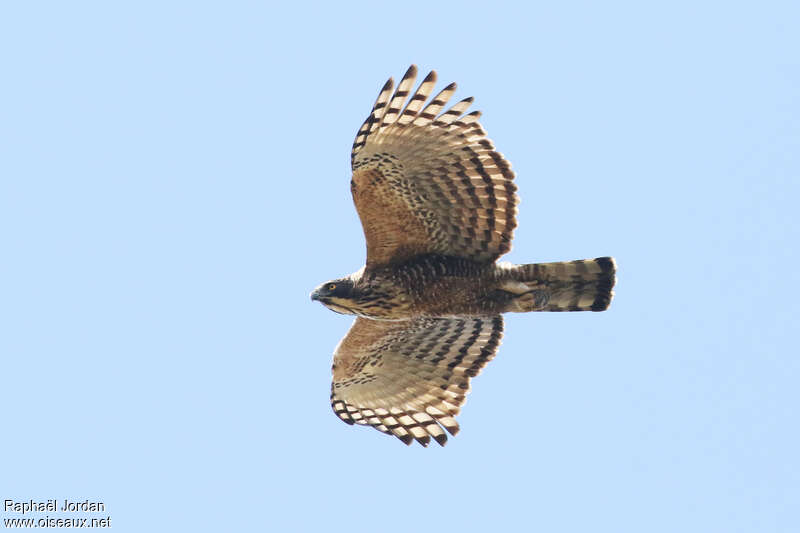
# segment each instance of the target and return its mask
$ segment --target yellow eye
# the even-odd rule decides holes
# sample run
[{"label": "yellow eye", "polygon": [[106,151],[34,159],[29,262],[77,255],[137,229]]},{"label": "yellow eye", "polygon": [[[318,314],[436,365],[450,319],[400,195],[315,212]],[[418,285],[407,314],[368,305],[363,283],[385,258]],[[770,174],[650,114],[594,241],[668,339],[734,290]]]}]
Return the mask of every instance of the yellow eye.
[{"label": "yellow eye", "polygon": [[327,287],[328,290],[331,291],[335,290],[336,288],[336,284],[334,283],[330,283]]}]

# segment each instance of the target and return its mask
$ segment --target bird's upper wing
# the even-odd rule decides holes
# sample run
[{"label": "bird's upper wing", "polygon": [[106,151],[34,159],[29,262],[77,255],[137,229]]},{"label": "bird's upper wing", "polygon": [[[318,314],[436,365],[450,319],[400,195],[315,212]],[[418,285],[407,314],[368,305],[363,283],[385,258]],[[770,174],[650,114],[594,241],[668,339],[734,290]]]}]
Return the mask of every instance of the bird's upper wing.
[{"label": "bird's upper wing", "polygon": [[421,318],[405,321],[379,321],[358,317],[337,348],[334,355],[331,401],[334,412],[348,424],[370,425],[383,432],[394,435],[408,445],[415,439],[425,447],[432,437],[442,446],[448,439],[442,428],[455,435],[459,428],[454,416],[458,414],[470,387],[469,382],[496,353],[503,332],[503,319],[500,315],[476,318]]},{"label": "bird's upper wing", "polygon": [[354,201],[362,223],[367,243],[367,267],[404,261],[420,254],[432,253],[469,258],[476,261],[492,261],[510,249],[513,230],[516,226],[516,190],[510,165],[495,148],[478,121],[481,112],[465,113],[473,98],[468,98],[441,112],[455,90],[455,83],[446,87],[426,105],[436,80],[435,71],[428,75],[408,100],[418,70],[412,65],[392,94],[393,82],[390,78],[379,95],[371,113],[358,132],[352,150],[353,175],[351,185]]}]

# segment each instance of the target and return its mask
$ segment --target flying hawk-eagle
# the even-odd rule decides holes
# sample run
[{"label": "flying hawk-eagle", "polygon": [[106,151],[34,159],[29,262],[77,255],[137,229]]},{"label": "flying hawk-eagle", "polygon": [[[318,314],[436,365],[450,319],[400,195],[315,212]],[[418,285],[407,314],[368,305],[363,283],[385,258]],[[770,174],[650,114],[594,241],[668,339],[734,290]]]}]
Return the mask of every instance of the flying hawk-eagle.
[{"label": "flying hawk-eagle", "polygon": [[393,79],[388,79],[353,143],[351,193],[363,226],[367,248],[366,266],[352,275],[321,284],[310,296],[335,312],[358,316],[334,352],[331,403],[334,411],[345,423],[369,425],[408,444],[415,440],[426,447],[432,438],[442,445],[460,429],[455,419],[470,388],[470,378],[476,376],[497,351],[503,331],[502,313],[540,311],[603,311],[609,307],[615,282],[615,261],[610,257],[564,262],[516,265],[495,261],[510,249],[517,207],[513,171],[503,155],[496,151],[479,122],[480,111],[466,112],[473,99],[468,97],[442,112],[457,87],[453,82],[428,101],[437,78],[431,71],[412,95],[417,69],[412,64],[393,93]]}]

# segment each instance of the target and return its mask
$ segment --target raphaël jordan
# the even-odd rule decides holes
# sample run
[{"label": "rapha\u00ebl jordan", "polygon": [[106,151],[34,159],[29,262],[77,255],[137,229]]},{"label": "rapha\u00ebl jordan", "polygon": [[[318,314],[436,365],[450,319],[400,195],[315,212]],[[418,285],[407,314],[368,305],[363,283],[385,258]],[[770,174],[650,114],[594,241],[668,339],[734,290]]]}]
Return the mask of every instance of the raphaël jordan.
[{"label": "rapha\u00ebl jordan", "polygon": [[106,510],[105,502],[92,502],[88,500],[80,501],[71,501],[65,498],[59,506],[56,499],[49,499],[45,501],[38,501],[31,500],[22,502],[6,499],[4,502],[4,511],[23,514],[41,512],[102,512]]}]

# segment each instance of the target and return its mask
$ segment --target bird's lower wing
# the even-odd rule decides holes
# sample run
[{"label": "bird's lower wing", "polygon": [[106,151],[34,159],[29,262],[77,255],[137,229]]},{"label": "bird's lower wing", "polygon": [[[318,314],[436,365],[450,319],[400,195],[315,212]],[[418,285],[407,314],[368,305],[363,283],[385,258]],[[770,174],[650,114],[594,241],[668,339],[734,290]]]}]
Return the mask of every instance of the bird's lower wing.
[{"label": "bird's lower wing", "polygon": [[470,388],[470,378],[476,376],[497,351],[503,333],[503,321],[501,316],[471,318],[424,318],[405,321],[378,321],[359,317],[336,349],[334,356],[331,401],[334,412],[348,424],[370,425],[383,432],[394,435],[408,445],[415,439],[425,447],[433,437],[442,446],[448,440],[443,428],[454,436],[460,428],[455,419]]}]

